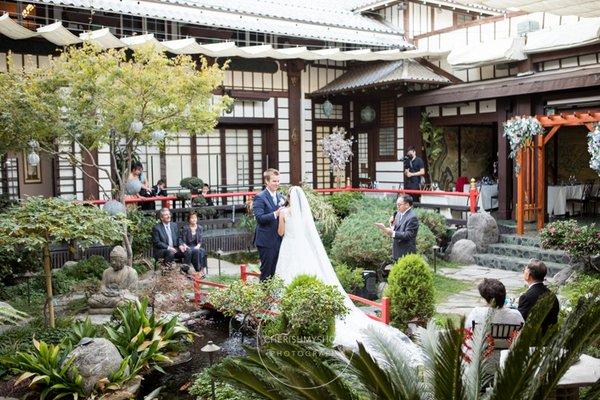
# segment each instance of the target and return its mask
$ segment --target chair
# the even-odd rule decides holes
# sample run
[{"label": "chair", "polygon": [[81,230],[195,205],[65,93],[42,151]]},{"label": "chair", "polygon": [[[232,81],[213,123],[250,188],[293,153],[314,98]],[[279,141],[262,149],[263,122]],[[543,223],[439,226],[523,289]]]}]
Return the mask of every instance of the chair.
[{"label": "chair", "polygon": [[[489,333],[494,340],[495,344],[494,347],[495,350],[500,350],[505,349],[509,347],[509,340],[513,338],[514,333],[519,331],[523,328],[523,323],[519,324],[513,324],[491,323],[490,326],[490,331]],[[475,330],[476,322],[472,320],[472,327],[473,331]],[[498,346],[496,343],[500,341],[500,344],[504,344],[506,346]]]},{"label": "chair", "polygon": [[468,177],[464,176],[462,176],[457,178],[455,186],[455,191],[459,192],[463,192],[464,186],[465,185],[469,183]]},{"label": "chair", "polygon": [[571,216],[575,215],[575,204],[581,204],[582,208],[581,209],[581,215],[585,215],[591,202],[590,198],[592,194],[591,192],[594,185],[594,180],[585,182],[583,190],[582,195],[580,199],[567,199],[567,204],[571,203],[572,207],[572,211]]}]

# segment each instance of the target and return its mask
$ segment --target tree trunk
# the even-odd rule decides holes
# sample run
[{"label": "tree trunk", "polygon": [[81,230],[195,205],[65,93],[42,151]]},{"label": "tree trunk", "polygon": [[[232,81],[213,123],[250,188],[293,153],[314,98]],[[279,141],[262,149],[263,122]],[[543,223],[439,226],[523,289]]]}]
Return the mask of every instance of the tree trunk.
[{"label": "tree trunk", "polygon": [[[131,267],[133,263],[133,255],[131,241],[129,240],[128,233],[127,225],[124,226],[123,242],[123,246],[127,252],[128,264]],[[127,173],[123,173],[121,181],[122,183],[119,189],[119,200],[122,204],[126,204],[125,199],[126,195],[124,190],[124,186],[127,181],[128,175]],[[130,160],[128,164],[132,164]]]},{"label": "tree trunk", "polygon": [[52,276],[52,271],[51,260],[50,256],[49,245],[45,244],[43,249],[44,265],[44,269],[46,289],[46,304],[48,305],[49,323],[50,327],[55,328],[55,317],[53,301]]}]

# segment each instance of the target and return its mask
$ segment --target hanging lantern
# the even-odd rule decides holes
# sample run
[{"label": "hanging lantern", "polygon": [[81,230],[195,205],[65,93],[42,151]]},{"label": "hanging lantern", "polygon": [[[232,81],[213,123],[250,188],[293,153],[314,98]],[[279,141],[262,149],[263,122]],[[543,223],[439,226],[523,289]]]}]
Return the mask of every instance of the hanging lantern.
[{"label": "hanging lantern", "polygon": [[35,152],[33,151],[29,153],[29,154],[27,157],[27,161],[29,165],[33,167],[37,167],[39,165],[40,161],[40,156]]},{"label": "hanging lantern", "polygon": [[142,187],[142,182],[138,179],[131,179],[126,182],[124,186],[125,192],[128,195],[135,195],[139,193]]},{"label": "hanging lantern", "polygon": [[126,208],[124,204],[116,200],[112,199],[112,200],[107,201],[104,205],[103,209],[111,216],[124,215],[126,214]]},{"label": "hanging lantern", "polygon": [[161,129],[159,130],[154,130],[152,133],[152,140],[157,142],[161,141],[166,137],[166,133],[165,130]]},{"label": "hanging lantern", "polygon": [[135,120],[131,123],[131,130],[135,133],[140,133],[143,128],[143,124],[141,121]]},{"label": "hanging lantern", "polygon": [[322,109],[323,115],[327,118],[331,117],[331,116],[333,113],[333,104],[328,100],[326,100],[322,105]]}]

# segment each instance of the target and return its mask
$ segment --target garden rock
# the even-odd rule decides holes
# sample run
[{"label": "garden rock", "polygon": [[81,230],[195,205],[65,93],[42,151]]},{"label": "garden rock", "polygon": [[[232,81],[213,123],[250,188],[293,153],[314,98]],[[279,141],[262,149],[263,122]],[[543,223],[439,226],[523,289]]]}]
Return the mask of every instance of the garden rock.
[{"label": "garden rock", "polygon": [[461,239],[456,242],[453,246],[450,256],[450,261],[455,262],[461,264],[475,264],[474,254],[476,253],[476,245],[473,241],[466,239]]},{"label": "garden rock", "polygon": [[573,274],[575,274],[575,270],[573,266],[569,266],[565,268],[564,268],[557,273],[553,276],[553,282],[561,286],[565,284],[566,284]]},{"label": "garden rock", "polygon": [[[107,377],[118,370],[123,359],[115,345],[105,338],[83,338],[78,344],[67,356],[65,360],[73,360],[72,364],[83,378],[84,389],[86,393],[91,393],[96,384],[99,380]],[[126,372],[128,374],[128,367]]]},{"label": "garden rock", "polygon": [[468,237],[468,232],[467,228],[460,228],[455,231],[451,238],[451,240],[448,246],[447,251],[448,254],[451,253],[452,248],[454,244],[458,241],[462,239],[467,239]]},{"label": "garden rock", "polygon": [[477,251],[481,252],[486,251],[489,245],[498,242],[499,234],[498,226],[496,221],[489,213],[477,213],[469,216],[467,221],[468,239],[475,243],[477,247]]},{"label": "garden rock", "polygon": [[72,268],[78,264],[78,262],[76,261],[67,261],[63,264],[62,268]]}]

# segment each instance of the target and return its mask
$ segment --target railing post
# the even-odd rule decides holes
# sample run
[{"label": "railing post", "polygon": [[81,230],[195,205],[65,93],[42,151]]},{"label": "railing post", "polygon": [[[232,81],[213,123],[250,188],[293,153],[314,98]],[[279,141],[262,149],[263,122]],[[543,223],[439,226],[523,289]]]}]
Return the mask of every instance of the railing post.
[{"label": "railing post", "polygon": [[477,212],[477,197],[478,195],[476,186],[476,182],[474,178],[471,178],[470,185],[469,199],[470,205],[470,212],[473,214]]},{"label": "railing post", "polygon": [[383,297],[382,300],[382,313],[381,317],[383,322],[387,325],[389,325],[390,321],[390,301],[389,297]]},{"label": "railing post", "polygon": [[198,275],[194,275],[194,301],[197,306],[200,302],[201,298],[201,279]]},{"label": "railing post", "polygon": [[241,264],[240,267],[240,273],[241,279],[245,284],[247,281],[247,265],[245,264]]}]

